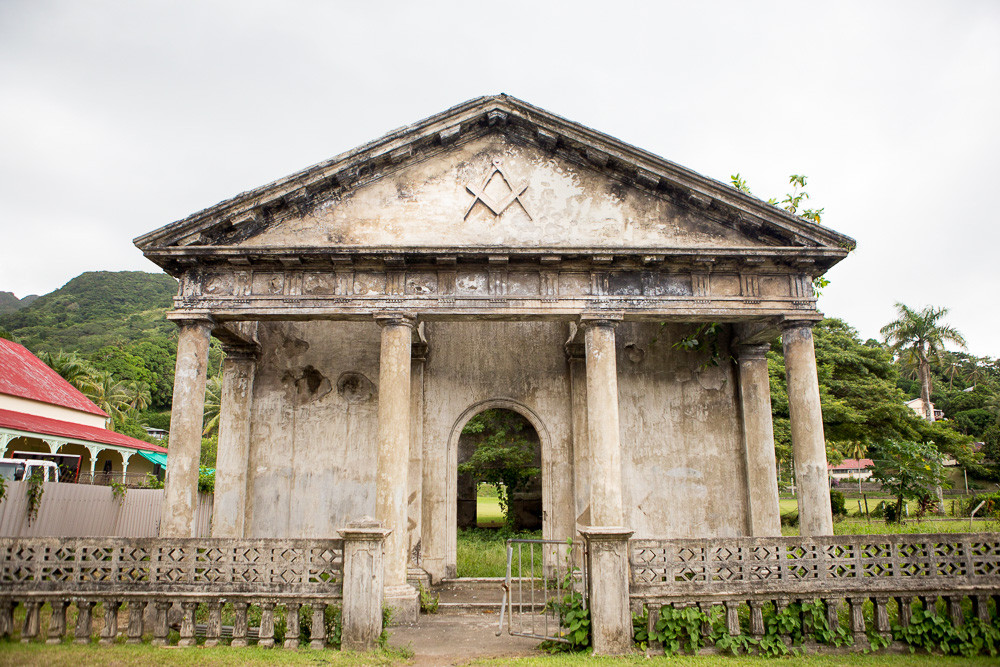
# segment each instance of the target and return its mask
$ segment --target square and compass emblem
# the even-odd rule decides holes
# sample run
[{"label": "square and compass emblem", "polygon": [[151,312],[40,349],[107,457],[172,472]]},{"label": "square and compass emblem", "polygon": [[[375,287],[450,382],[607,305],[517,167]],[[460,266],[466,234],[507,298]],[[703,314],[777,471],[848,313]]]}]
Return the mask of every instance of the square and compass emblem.
[{"label": "square and compass emblem", "polygon": [[465,188],[474,196],[462,218],[467,219],[477,202],[482,202],[497,218],[516,201],[527,216],[529,220],[534,220],[521,199],[528,186],[527,180],[514,185],[504,172],[501,160],[495,159],[492,162],[492,168],[480,185],[469,183]]}]

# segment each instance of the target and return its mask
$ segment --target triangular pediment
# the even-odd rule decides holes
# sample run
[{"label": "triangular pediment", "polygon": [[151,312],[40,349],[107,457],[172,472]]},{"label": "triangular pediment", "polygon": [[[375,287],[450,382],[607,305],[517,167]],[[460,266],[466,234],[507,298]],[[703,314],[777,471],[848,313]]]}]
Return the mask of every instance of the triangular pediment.
[{"label": "triangular pediment", "polygon": [[772,249],[825,257],[817,264],[823,269],[843,257],[854,244],[853,240],[634,147],[505,95],[477,99],[400,130],[343,155],[217,205],[135,240],[138,247],[168,270],[174,256],[197,248],[198,253],[306,249],[352,253],[378,249],[410,252],[446,248],[487,249],[491,248],[636,253],[675,249],[695,251]]}]

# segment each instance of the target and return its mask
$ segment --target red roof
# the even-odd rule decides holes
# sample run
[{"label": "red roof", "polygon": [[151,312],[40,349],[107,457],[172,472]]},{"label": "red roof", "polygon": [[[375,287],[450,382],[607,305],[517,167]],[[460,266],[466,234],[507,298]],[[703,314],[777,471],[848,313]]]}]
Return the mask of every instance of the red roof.
[{"label": "red roof", "polygon": [[865,469],[873,467],[873,460],[866,458],[861,460],[849,459],[844,459],[840,464],[832,465],[828,464],[828,469],[835,470],[858,469]]},{"label": "red roof", "polygon": [[41,435],[58,436],[96,443],[162,453],[166,454],[168,450],[163,447],[105,429],[7,410],[0,409],[0,427],[23,431]]},{"label": "red roof", "polygon": [[104,417],[109,416],[68,382],[23,346],[0,337],[0,393],[59,406]]}]

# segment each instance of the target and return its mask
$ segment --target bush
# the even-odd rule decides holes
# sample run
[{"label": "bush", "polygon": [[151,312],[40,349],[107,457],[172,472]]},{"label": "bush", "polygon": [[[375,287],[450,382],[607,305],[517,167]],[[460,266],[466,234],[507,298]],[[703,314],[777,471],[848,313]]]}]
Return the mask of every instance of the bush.
[{"label": "bush", "polygon": [[976,494],[966,499],[963,503],[961,510],[963,516],[969,516],[971,513],[980,503],[985,501],[984,505],[977,513],[977,517],[984,517],[1000,515],[1000,492],[996,492],[985,494]]},{"label": "bush", "polygon": [[847,513],[845,496],[841,491],[831,490],[830,492],[831,506],[833,517],[846,517]]}]

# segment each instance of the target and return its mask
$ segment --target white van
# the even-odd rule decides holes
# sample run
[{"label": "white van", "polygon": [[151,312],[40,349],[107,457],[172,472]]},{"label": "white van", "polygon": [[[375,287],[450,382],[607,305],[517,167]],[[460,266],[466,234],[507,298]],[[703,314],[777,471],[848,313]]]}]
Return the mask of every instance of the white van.
[{"label": "white van", "polygon": [[59,482],[59,469],[58,464],[48,461],[6,458],[0,458],[0,477],[10,481],[20,481],[27,478],[36,473],[41,475],[43,481]]}]

